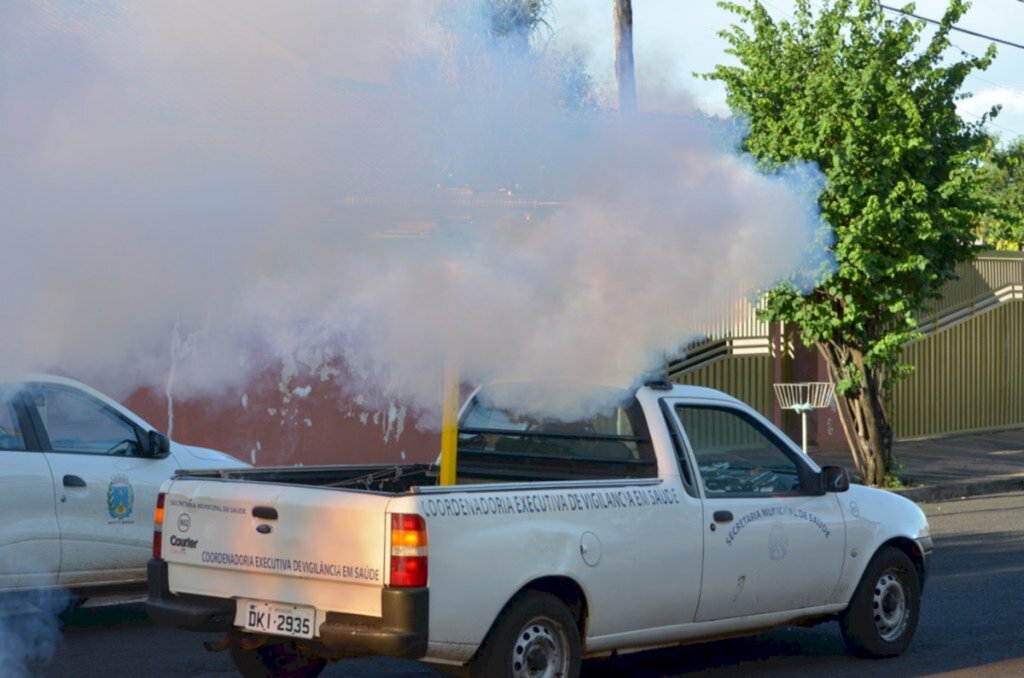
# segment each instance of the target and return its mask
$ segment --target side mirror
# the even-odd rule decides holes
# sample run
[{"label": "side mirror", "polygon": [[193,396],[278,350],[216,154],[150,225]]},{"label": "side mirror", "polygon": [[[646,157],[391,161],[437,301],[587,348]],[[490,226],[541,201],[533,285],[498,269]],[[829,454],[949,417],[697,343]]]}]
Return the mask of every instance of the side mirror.
[{"label": "side mirror", "polygon": [[839,466],[824,466],[820,474],[822,487],[825,492],[833,492],[840,493],[849,490],[850,484],[849,477],[844,467]]},{"label": "side mirror", "polygon": [[148,431],[148,436],[145,440],[145,446],[142,456],[150,458],[164,458],[170,455],[170,442],[167,436],[155,430]]}]

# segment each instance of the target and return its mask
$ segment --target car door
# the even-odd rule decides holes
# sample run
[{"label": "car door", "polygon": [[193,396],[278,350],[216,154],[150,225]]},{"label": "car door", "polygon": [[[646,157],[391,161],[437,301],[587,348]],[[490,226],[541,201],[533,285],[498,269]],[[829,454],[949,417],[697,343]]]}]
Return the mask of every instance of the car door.
[{"label": "car door", "polygon": [[139,582],[145,580],[145,566],[151,549],[154,509],[159,485],[173,474],[175,465],[172,457],[153,458],[143,455],[145,431],[112,408],[88,394],[62,384],[39,383],[30,386],[28,401],[52,474],[61,544],[59,584],[69,586],[92,584]]},{"label": "car door", "polygon": [[808,608],[828,603],[838,583],[845,552],[845,525],[835,493],[822,494],[815,481],[818,472],[762,418],[729,403],[674,402],[673,411],[698,470],[699,484],[705,502],[703,583],[696,621],[705,621]]},{"label": "car door", "polygon": [[13,385],[0,386],[0,493],[0,591],[55,586],[60,562],[60,541],[55,509],[55,497],[50,468],[40,448],[23,403],[20,389]]}]

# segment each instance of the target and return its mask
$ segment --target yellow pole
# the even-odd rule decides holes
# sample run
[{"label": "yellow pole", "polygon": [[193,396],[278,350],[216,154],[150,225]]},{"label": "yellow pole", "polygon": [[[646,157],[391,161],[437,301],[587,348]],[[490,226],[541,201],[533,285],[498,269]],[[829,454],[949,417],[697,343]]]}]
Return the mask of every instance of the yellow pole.
[{"label": "yellow pole", "polygon": [[441,442],[440,485],[456,485],[459,389],[458,370],[454,360],[449,358],[445,363],[443,392]]}]

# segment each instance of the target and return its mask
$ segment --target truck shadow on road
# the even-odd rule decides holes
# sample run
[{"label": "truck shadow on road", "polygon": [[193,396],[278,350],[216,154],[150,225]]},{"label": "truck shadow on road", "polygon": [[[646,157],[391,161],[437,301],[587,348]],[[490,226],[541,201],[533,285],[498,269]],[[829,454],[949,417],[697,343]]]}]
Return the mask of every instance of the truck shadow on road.
[{"label": "truck shadow on road", "polygon": [[[1024,638],[1019,630],[1020,593],[1024,588],[1024,546],[1020,531],[1008,530],[936,537],[935,557],[922,600],[921,619],[914,642],[903,656],[885,660],[862,660],[848,654],[835,621],[809,628],[788,627],[750,637],[654,650],[583,662],[583,676],[624,676],[648,678],[698,674],[715,676],[800,675],[839,678],[860,676],[914,678],[962,670],[964,675],[1024,675]],[[149,621],[142,604],[103,608],[69,609],[59,615],[65,639],[72,642],[65,659],[47,675],[57,675],[88,652],[91,659],[115,669],[119,643],[143,640],[163,648],[163,653],[188,655],[192,665],[219,672],[211,675],[232,675],[228,660],[221,655],[210,656],[200,647],[201,634],[159,632]],[[378,658],[329,665],[323,677],[364,676],[442,675],[422,665]],[[186,670],[177,675],[195,675]]]},{"label": "truck shadow on road", "polygon": [[143,604],[135,604],[105,607],[71,607],[60,614],[61,627],[66,631],[82,630],[97,628],[109,628],[147,624],[149,620]]}]

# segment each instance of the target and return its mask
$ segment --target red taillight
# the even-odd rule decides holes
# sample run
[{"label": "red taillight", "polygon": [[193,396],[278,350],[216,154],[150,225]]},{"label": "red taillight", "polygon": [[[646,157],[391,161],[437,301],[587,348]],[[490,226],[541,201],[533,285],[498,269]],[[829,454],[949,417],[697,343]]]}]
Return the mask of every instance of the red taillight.
[{"label": "red taillight", "polygon": [[152,547],[152,559],[160,559],[162,554],[161,546],[164,517],[165,493],[158,494],[154,517],[154,527]]},{"label": "red taillight", "polygon": [[426,524],[421,516],[414,514],[392,514],[391,521],[390,586],[395,587],[417,587],[426,586],[428,573],[427,542]]}]

